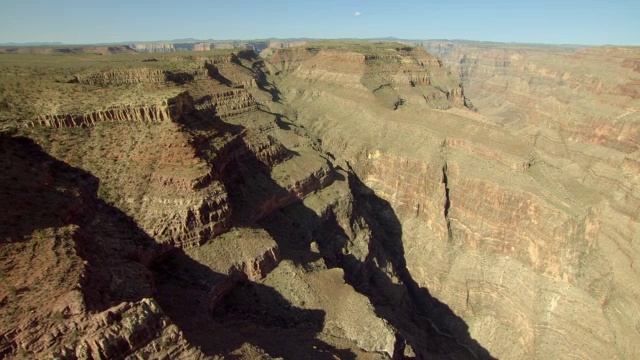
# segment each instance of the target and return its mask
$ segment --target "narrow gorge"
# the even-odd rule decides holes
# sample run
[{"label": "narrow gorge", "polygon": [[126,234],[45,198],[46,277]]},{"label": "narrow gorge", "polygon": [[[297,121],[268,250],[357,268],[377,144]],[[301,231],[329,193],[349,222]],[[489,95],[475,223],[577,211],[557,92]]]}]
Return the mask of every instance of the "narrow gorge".
[{"label": "narrow gorge", "polygon": [[199,48],[177,53],[174,46],[140,44],[126,52],[51,54],[0,54],[3,75],[0,114],[0,253],[0,356],[8,358],[101,359],[440,359],[635,358],[640,352],[640,290],[638,268],[640,229],[640,116],[640,78],[637,48],[550,48],[433,41],[417,43],[324,41],[309,43],[265,43],[261,57],[251,50]]}]

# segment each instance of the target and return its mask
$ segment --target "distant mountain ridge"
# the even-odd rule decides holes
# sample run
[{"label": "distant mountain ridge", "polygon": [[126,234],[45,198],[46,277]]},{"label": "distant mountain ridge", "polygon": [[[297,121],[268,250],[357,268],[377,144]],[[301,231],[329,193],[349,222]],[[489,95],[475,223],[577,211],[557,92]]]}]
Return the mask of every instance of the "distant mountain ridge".
[{"label": "distant mountain ridge", "polygon": [[8,42],[6,43],[0,43],[0,46],[38,46],[59,45],[64,45],[64,43],[60,42],[22,42],[24,43],[16,42]]}]

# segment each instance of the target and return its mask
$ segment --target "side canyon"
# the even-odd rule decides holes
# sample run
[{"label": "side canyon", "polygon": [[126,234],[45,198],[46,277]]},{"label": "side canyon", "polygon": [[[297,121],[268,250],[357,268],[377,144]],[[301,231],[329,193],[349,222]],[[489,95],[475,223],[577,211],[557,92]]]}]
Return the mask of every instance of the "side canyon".
[{"label": "side canyon", "polygon": [[617,47],[559,47],[437,41],[407,43],[323,41],[307,43],[267,42],[260,57],[252,50],[199,48],[197,52],[124,47],[48,53],[0,53],[0,204],[0,356],[7,358],[106,359],[273,359],[492,359],[633,359],[640,355],[640,187],[640,49]]}]

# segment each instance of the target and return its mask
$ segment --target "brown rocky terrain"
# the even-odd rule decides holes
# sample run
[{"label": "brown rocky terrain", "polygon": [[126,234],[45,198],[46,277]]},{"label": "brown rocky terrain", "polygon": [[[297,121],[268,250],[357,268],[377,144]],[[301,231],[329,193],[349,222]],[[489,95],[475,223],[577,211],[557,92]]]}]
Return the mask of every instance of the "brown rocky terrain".
[{"label": "brown rocky terrain", "polygon": [[[361,58],[339,55],[340,60],[321,67],[314,62],[323,52],[308,60],[295,50],[283,51],[267,59],[273,74],[280,74],[275,82],[290,106],[298,111],[296,120],[321,140],[324,149],[352,166],[354,173],[379,196],[388,201],[400,220],[407,268],[414,281],[452,308],[469,326],[470,335],[498,358],[572,357],[591,358],[634,358],[638,353],[638,300],[636,267],[639,211],[636,164],[638,151],[637,73],[630,64],[638,57],[638,49],[545,49],[471,48],[455,45],[452,54],[440,53],[455,75],[458,71],[464,82],[464,93],[479,110],[476,114],[459,107],[445,112],[426,109],[429,103],[409,102],[396,110],[385,108],[364,85],[367,81]],[[414,90],[410,83],[399,83],[394,88],[401,98],[411,98],[402,91]],[[431,317],[447,328],[447,320],[433,311]]]},{"label": "brown rocky terrain", "polygon": [[259,53],[263,50],[285,48],[306,45],[309,42],[302,40],[293,40],[289,41],[283,40],[254,40],[252,41],[202,41],[180,42],[154,42],[134,43],[127,46],[136,52],[145,53],[157,53],[187,51],[209,51],[215,49],[252,49],[255,53]]},{"label": "brown rocky terrain", "polygon": [[453,43],[426,43],[428,50],[399,43],[322,42],[293,47],[275,43],[262,60],[250,51],[223,50],[161,54],[2,54],[1,157],[0,272],[0,355],[9,358],[285,358],[352,359],[417,358],[469,359],[503,358],[635,358],[640,352],[639,293],[637,268],[639,223],[638,91],[637,48],[582,49],[490,47]]}]

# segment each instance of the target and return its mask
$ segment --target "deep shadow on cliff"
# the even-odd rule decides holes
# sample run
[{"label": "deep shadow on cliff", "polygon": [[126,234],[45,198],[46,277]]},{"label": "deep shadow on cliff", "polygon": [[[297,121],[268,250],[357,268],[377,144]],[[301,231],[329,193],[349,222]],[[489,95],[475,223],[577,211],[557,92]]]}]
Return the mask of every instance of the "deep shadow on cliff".
[{"label": "deep shadow on cliff", "polygon": [[[206,355],[227,354],[232,359],[239,356],[236,350],[247,342],[266,350],[272,356],[279,356],[287,358],[333,359],[332,354],[339,354],[342,359],[351,359],[355,358],[349,351],[336,349],[314,337],[323,329],[325,313],[321,310],[311,310],[294,307],[272,288],[248,280],[241,274],[224,275],[216,272],[192,259],[180,250],[175,250],[167,260],[154,268],[157,289],[156,298],[166,313],[181,329],[189,342],[199,347]],[[226,287],[224,299],[211,309],[209,304],[211,289]]]},{"label": "deep shadow on cliff", "polygon": [[[125,301],[136,301],[146,297],[154,297],[169,317],[181,328],[187,340],[208,355],[229,354],[233,357],[242,355],[235,351],[247,342],[264,349],[271,355],[289,358],[331,359],[333,355],[346,359],[357,357],[350,350],[338,349],[315,338],[325,325],[325,311],[304,309],[293,306],[272,288],[239,276],[218,273],[195,261],[179,250],[159,245],[121,211],[97,198],[99,179],[84,170],[73,167],[47,154],[31,139],[3,136],[1,158],[3,171],[1,199],[11,206],[4,208],[0,218],[4,230],[2,242],[10,235],[18,240],[38,230],[74,224],[79,227],[76,245],[79,255],[88,263],[82,290],[88,311],[101,311]],[[400,222],[390,206],[362,183],[352,171],[333,171],[333,181],[347,181],[353,197],[350,232],[368,229],[368,252],[364,258],[349,253],[349,237],[332,211],[321,217],[298,201],[287,205],[262,218],[255,218],[254,201],[266,197],[254,191],[268,192],[268,196],[287,196],[290,192],[278,185],[270,176],[269,167],[259,160],[244,141],[240,141],[236,159],[230,160],[223,173],[235,211],[233,227],[262,227],[277,241],[282,257],[308,268],[322,256],[328,267],[341,267],[344,271],[346,281],[369,299],[379,317],[384,319],[398,331],[394,357],[400,358],[409,344],[419,358],[490,358],[489,353],[468,336],[468,326],[446,306],[431,296],[427,289],[419,288],[406,268]],[[223,298],[212,307],[208,304],[212,288],[227,287]],[[241,126],[219,123],[220,130],[241,133]],[[312,239],[318,242],[320,254],[309,250]],[[384,267],[401,280],[393,281]],[[355,222],[364,222],[361,228],[353,227]],[[190,124],[206,128],[206,123]]]},{"label": "deep shadow on cliff", "polygon": [[[178,325],[190,343],[201,348],[206,355],[223,355],[232,358],[252,356],[237,350],[248,340],[246,334],[232,331],[212,318],[221,319],[228,323],[244,323],[270,330],[255,345],[268,350],[271,354],[291,358],[333,359],[332,353],[344,359],[356,358],[349,351],[337,349],[315,338],[315,334],[323,329],[324,311],[300,309],[292,306],[271,288],[248,280],[242,276],[217,273],[190,258],[181,250],[158,244],[135,224],[133,220],[121,211],[97,198],[99,179],[84,170],[76,168],[49,155],[31,139],[0,134],[0,169],[4,172],[0,179],[0,199],[3,204],[0,220],[2,227],[0,242],[28,241],[34,232],[71,225],[79,227],[74,238],[77,253],[87,264],[81,289],[88,312],[99,312],[124,302],[134,302],[146,297],[154,297],[172,321]],[[213,308],[213,315],[207,305],[211,290],[221,285],[237,289],[220,308]]]},{"label": "deep shadow on cliff", "polygon": [[97,192],[98,180],[83,170],[73,168],[45,153],[42,148],[30,139],[22,137],[14,137],[0,132],[0,205],[0,241],[18,241],[38,230],[51,227],[59,227],[69,224],[87,204],[90,194]]},{"label": "deep shadow on cliff", "polygon": [[43,233],[45,229],[75,226],[74,240],[77,253],[87,264],[84,278],[81,284],[87,311],[101,311],[124,301],[136,301],[153,294],[151,272],[146,268],[151,264],[162,259],[169,249],[155,242],[137,226],[133,220],[121,211],[98,198],[99,179],[86,171],[72,166],[48,154],[32,140],[24,137],[13,137],[2,134],[0,138],[0,190],[0,201],[3,205],[0,211],[0,242],[28,240],[34,234]]},{"label": "deep shadow on cliff", "polygon": [[[353,259],[343,260],[353,266],[362,266],[371,270],[364,273],[373,274],[372,278],[374,286],[368,286],[365,279],[352,279],[357,284],[364,284],[362,291],[370,294],[374,298],[378,288],[382,289],[397,287],[380,269],[389,262],[402,284],[408,295],[408,304],[411,322],[419,329],[441,341],[440,345],[433,341],[426,341],[427,348],[431,351],[436,350],[457,353],[460,345],[470,351],[473,356],[479,359],[491,359],[491,354],[470,336],[467,324],[446,305],[430,294],[429,290],[418,285],[407,268],[402,239],[402,226],[389,202],[379,197],[356,176],[353,171],[349,171],[349,184],[355,195],[354,200],[354,210],[367,220],[371,233],[371,241],[369,245],[369,254],[364,262],[359,264],[355,263]],[[377,310],[382,314],[388,312],[389,308],[382,308]],[[418,338],[414,340],[421,346],[422,339]]]},{"label": "deep shadow on cliff", "polygon": [[[322,218],[299,201],[276,210],[263,218],[252,219],[252,201],[261,196],[251,191],[266,189],[275,196],[285,196],[289,192],[280,186],[270,177],[268,168],[248,150],[244,157],[230,164],[226,171],[237,174],[226,183],[234,209],[234,222],[237,226],[252,227],[259,226],[268,231],[278,244],[282,257],[311,270],[321,255],[328,267],[338,267],[344,270],[345,280],[359,292],[369,298],[377,314],[398,330],[394,358],[402,358],[406,345],[410,345],[419,358],[491,359],[490,353],[470,337],[467,324],[447,306],[432,296],[427,289],[418,286],[407,269],[402,240],[402,227],[395,213],[388,202],[380,198],[360,181],[353,171],[333,171],[333,181],[347,181],[354,197],[352,223],[363,220],[370,231],[368,253],[364,260],[348,253],[349,237],[338,223],[336,216],[332,211]],[[233,292],[224,301],[227,307],[238,306],[241,312],[251,312],[253,301],[235,302],[230,299],[247,297],[246,292]],[[389,264],[393,273],[401,280],[395,283],[383,269]],[[317,241],[320,249],[320,254],[310,250],[311,241]]]}]

